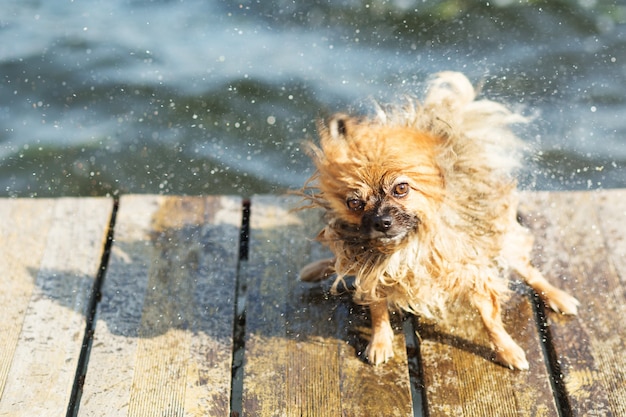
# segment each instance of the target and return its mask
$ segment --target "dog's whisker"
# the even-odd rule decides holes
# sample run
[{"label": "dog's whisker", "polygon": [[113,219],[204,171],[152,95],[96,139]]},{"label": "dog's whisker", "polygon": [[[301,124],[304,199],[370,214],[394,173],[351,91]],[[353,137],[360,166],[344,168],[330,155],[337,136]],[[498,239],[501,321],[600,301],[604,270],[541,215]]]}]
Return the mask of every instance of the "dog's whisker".
[{"label": "dog's whisker", "polygon": [[[527,121],[525,117],[510,111],[503,105],[487,99],[476,100],[478,92],[463,74],[443,71],[433,79],[423,101],[408,98],[399,105],[376,105],[373,118],[355,117],[342,113],[317,123],[320,146],[307,141],[306,148],[317,169],[299,192],[306,207],[322,209],[326,224],[317,238],[335,254],[331,267],[336,275],[333,291],[345,282],[345,276],[354,276],[353,295],[356,302],[370,307],[372,319],[372,337],[366,353],[370,362],[377,365],[385,362],[393,355],[389,308],[409,312],[444,323],[451,304],[463,304],[479,313],[499,362],[512,369],[528,369],[524,352],[505,330],[500,315],[501,304],[509,297],[507,269],[515,270],[554,310],[576,315],[578,303],[574,298],[550,285],[529,260],[533,242],[530,232],[517,221],[517,202],[515,170],[520,164],[520,153],[526,148],[509,125]],[[309,277],[327,273],[327,263],[319,262],[305,268]]]}]

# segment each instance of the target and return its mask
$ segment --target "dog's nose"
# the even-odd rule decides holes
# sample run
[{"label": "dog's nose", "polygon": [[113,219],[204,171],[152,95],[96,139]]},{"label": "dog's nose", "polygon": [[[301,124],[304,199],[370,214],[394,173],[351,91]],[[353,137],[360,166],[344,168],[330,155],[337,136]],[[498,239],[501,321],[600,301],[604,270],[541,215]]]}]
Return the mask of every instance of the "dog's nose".
[{"label": "dog's nose", "polygon": [[388,231],[391,227],[393,222],[393,219],[391,215],[386,214],[378,216],[375,216],[373,220],[373,226],[375,230],[380,232],[384,232]]}]

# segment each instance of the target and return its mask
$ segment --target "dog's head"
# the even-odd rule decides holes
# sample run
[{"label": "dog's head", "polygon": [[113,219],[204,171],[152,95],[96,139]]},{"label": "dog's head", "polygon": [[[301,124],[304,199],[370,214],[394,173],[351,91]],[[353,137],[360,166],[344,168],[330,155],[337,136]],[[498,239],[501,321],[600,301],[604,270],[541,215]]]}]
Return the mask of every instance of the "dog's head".
[{"label": "dog's head", "polygon": [[314,149],[313,157],[318,170],[318,187],[334,222],[342,238],[364,241],[375,247],[397,244],[414,231],[435,212],[443,197],[443,180],[435,159],[439,139],[410,127],[389,125],[371,120],[362,120],[338,113],[327,122],[317,122],[322,149]]}]

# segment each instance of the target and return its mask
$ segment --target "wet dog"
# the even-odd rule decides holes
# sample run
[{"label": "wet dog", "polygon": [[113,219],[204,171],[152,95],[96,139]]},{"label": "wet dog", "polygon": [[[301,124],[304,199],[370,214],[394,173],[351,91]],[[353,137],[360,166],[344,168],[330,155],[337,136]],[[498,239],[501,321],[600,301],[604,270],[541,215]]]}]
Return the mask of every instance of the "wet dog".
[{"label": "wet dog", "polygon": [[426,318],[443,320],[451,303],[465,303],[478,311],[500,363],[513,369],[529,369],[525,354],[505,330],[501,317],[501,307],[508,295],[507,269],[515,270],[551,308],[564,314],[577,314],[578,300],[549,284],[529,260],[534,237],[517,222],[517,197],[514,173],[519,164],[523,144],[510,129],[510,125],[526,120],[503,105],[487,99],[476,100],[476,91],[463,74],[444,71],[431,80],[424,101],[408,99],[403,104],[378,107],[375,116],[368,118],[339,114],[318,123],[320,145],[309,144],[309,152],[317,169],[303,190],[311,205],[324,208],[326,224],[317,238],[331,249],[335,258],[313,262],[302,269],[300,276],[303,281],[316,281],[336,273],[335,287],[347,276],[355,276],[355,302],[369,306],[372,320],[372,337],[365,353],[370,363],[377,365],[386,362],[393,354],[389,308],[409,312]]}]

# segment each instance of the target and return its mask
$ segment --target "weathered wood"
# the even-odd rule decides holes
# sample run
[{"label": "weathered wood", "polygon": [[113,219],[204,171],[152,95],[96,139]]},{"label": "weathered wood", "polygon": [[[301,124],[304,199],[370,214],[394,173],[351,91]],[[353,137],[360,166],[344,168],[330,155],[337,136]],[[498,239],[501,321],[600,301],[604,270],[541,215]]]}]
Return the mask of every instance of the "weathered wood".
[{"label": "weathered wood", "polygon": [[97,316],[96,330],[79,411],[80,416],[128,415],[207,416],[228,416],[231,381],[232,336],[241,216],[241,199],[225,197],[205,197],[123,196],[120,201],[115,237]]},{"label": "weathered wood", "polygon": [[61,199],[4,199],[0,201],[0,319],[0,415],[21,416],[65,415],[70,398],[85,329],[86,309],[99,268],[113,205],[112,199],[96,198],[65,198]]},{"label": "weathered wood", "polygon": [[491,347],[481,319],[471,308],[460,308],[452,314],[449,326],[434,326],[427,323],[417,325],[421,340],[420,344],[426,395],[427,411],[429,416],[517,416],[521,415],[536,416],[558,416],[559,412],[551,388],[550,373],[545,358],[531,298],[531,289],[513,278],[511,285],[514,291],[512,296],[503,307],[503,316],[505,327],[512,337],[525,350],[530,366],[529,371],[513,371],[494,362],[495,355]]},{"label": "weathered wood", "polygon": [[[608,343],[603,343],[599,349],[602,353],[602,359],[606,366],[604,386],[609,387],[607,392],[610,407],[613,415],[626,416],[626,326],[624,322],[626,315],[626,247],[625,231],[626,217],[626,191],[603,191],[597,203],[600,225],[609,254],[609,259],[615,267],[619,280],[619,285],[615,284],[615,298],[618,308],[619,325],[611,329],[615,334],[609,337]],[[609,311],[599,309],[598,314],[613,314]],[[607,356],[605,352],[611,352]]]},{"label": "weathered wood", "polygon": [[308,262],[328,255],[313,240],[320,226],[320,214],[315,212],[288,212],[298,200],[273,197],[256,197],[252,200],[249,259],[245,275],[248,285],[245,362],[243,386],[243,416],[317,416],[321,415],[364,416],[413,416],[404,338],[401,333],[396,334],[395,358],[384,366],[374,367],[364,362],[361,355],[367,343],[361,335],[367,327],[366,310],[351,303],[349,295],[339,296],[330,295],[328,284],[307,284],[298,281],[298,270]]},{"label": "weathered wood", "polygon": [[554,313],[548,313],[549,327],[557,356],[559,360],[568,401],[573,416],[621,416],[626,415],[626,295],[624,280],[624,258],[623,227],[626,216],[626,193],[622,191],[599,192],[537,193],[526,202],[532,211],[532,225],[538,238],[536,257],[548,279],[577,297],[581,304],[578,317],[566,318]]},{"label": "weathered wood", "polygon": [[515,291],[508,303],[502,307],[505,327],[519,345],[525,350],[530,366],[529,371],[513,371],[494,362],[494,354],[479,316],[474,312],[462,308],[451,316],[452,326],[448,328],[424,324],[418,326],[421,342],[421,353],[426,394],[426,403],[429,416],[559,416],[550,384],[550,375],[546,367],[534,314],[527,290],[521,283],[513,286]]},{"label": "weathered wood", "polygon": [[[225,197],[124,196],[121,200],[111,257],[97,313],[96,330],[78,415],[87,416],[124,415],[228,415],[231,380],[232,337],[242,200]],[[318,212],[288,212],[297,200],[264,195],[253,199],[249,261],[242,264],[242,289],[248,286],[243,398],[243,415],[274,416],[361,415],[413,415],[404,338],[396,316],[395,360],[381,367],[371,367],[361,357],[367,343],[369,311],[352,303],[349,293],[330,295],[330,283],[300,283],[296,275],[304,263],[329,256],[313,239],[322,223]],[[67,409],[85,329],[85,312],[98,270],[112,207],[112,199],[0,199],[0,416],[64,415]],[[568,318],[547,311],[548,353],[559,361],[555,386],[563,391],[559,404],[566,405],[560,415],[626,416],[626,272],[626,189],[597,192],[524,193],[523,216],[537,238],[533,260],[551,282],[581,300],[580,317]],[[450,329],[419,324],[426,415],[520,415],[559,416],[535,320],[532,299],[524,283],[514,282],[515,293],[505,310],[505,325],[515,340],[525,349],[532,370],[518,373],[491,362],[492,354],[477,315],[461,313]]]}]

